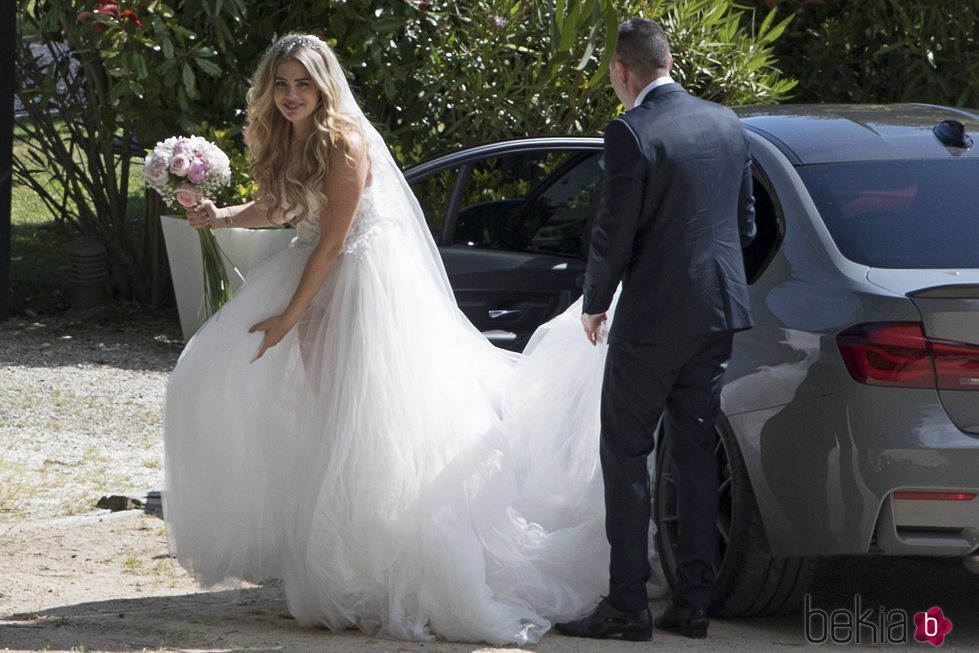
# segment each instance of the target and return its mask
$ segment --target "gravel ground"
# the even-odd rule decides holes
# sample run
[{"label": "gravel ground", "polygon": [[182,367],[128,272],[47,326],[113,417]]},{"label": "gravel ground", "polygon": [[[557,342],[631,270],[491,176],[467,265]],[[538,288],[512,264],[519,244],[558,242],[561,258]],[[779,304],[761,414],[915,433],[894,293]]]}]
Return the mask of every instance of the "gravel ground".
[{"label": "gravel ground", "polygon": [[30,322],[14,319],[0,326],[0,515],[69,515],[91,510],[99,496],[110,493],[143,495],[161,486],[161,412],[166,376],[175,363],[182,347],[176,327],[166,320],[120,321],[127,316],[114,311],[104,311],[85,319],[56,319]]},{"label": "gravel ground", "polygon": [[[143,496],[162,485],[161,412],[166,380],[182,349],[176,319],[147,319],[130,309],[115,307],[78,317],[0,322],[0,651],[115,651],[280,651],[465,653],[511,650],[442,642],[418,643],[372,639],[352,630],[338,633],[300,626],[286,616],[281,589],[275,584],[203,593],[169,555],[163,522],[156,515],[138,510],[112,512],[95,508],[99,497],[108,494]],[[967,573],[956,560],[852,557],[822,561],[812,593],[813,606],[850,609],[857,594],[864,596],[864,605],[920,609],[939,604],[956,624],[943,649],[979,651],[979,577]],[[572,639],[549,633],[534,650],[543,653],[565,653],[645,651],[791,651],[809,647],[804,637],[802,614],[782,618],[714,620],[708,640],[690,640],[657,632],[649,644]],[[892,650],[892,644],[866,642],[852,646],[831,645],[831,649]]]},{"label": "gravel ground", "polygon": [[0,325],[0,651],[407,651],[472,652],[484,647],[464,644],[394,642],[369,638],[356,631],[337,633],[301,627],[287,617],[281,588],[274,584],[203,593],[169,555],[163,522],[154,514],[137,510],[114,512],[95,508],[102,495],[144,496],[162,486],[162,446],[161,417],[166,379],[183,348],[176,320],[145,319],[125,309],[109,308],[83,316],[32,320],[13,319]]}]

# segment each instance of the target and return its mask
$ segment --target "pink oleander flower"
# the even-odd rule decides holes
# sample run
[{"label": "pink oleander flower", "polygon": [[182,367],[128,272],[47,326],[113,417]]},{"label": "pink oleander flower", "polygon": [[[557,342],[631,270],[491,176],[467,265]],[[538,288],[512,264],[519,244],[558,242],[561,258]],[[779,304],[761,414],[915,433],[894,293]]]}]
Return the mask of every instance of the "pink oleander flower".
[{"label": "pink oleander flower", "polygon": [[114,3],[98,3],[94,5],[94,12],[118,17],[119,13],[119,6]]}]

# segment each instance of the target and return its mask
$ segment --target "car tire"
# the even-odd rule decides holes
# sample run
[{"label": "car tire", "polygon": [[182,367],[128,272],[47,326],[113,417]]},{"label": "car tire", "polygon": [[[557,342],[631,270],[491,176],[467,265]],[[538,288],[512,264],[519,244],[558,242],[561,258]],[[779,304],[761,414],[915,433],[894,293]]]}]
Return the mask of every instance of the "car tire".
[{"label": "car tire", "polygon": [[[753,617],[787,614],[797,611],[811,582],[815,565],[815,559],[802,557],[776,557],[771,554],[748,474],[735,435],[726,420],[722,416],[716,424],[717,442],[715,451],[718,461],[719,504],[717,528],[718,540],[718,556],[714,564],[715,582],[710,612],[716,616]],[[676,588],[676,549],[678,524],[674,466],[668,440],[660,436],[657,448],[653,506],[653,514],[657,527],[655,542],[666,580],[671,588]]]}]

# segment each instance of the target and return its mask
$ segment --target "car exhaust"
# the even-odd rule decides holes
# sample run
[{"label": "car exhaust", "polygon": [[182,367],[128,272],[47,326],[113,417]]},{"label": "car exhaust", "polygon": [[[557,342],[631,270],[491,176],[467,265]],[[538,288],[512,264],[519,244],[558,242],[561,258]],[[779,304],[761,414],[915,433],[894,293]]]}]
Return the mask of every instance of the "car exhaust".
[{"label": "car exhaust", "polygon": [[979,574],[979,553],[974,552],[968,555],[962,556],[961,560],[965,568],[970,572],[974,574]]}]

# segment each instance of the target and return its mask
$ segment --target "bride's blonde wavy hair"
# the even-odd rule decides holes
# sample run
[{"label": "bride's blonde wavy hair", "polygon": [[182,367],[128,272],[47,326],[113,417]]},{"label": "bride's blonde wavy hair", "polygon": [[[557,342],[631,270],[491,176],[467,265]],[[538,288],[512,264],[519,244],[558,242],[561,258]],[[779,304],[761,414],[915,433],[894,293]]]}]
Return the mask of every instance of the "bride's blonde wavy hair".
[{"label": "bride's blonde wavy hair", "polygon": [[[291,34],[279,39],[267,50],[259,64],[247,96],[247,122],[244,138],[252,157],[249,172],[258,185],[263,203],[271,207],[283,206],[298,216],[305,216],[309,210],[307,192],[312,191],[321,208],[325,208],[327,199],[321,191],[329,171],[329,157],[333,148],[345,148],[352,133],[364,135],[357,116],[341,111],[340,103],[344,87],[343,72],[335,55],[325,42],[312,35]],[[320,93],[320,101],[314,112],[311,132],[304,146],[298,169],[290,169],[288,158],[291,132],[289,121],[281,114],[274,101],[275,74],[279,63],[291,58],[304,66]]]}]

